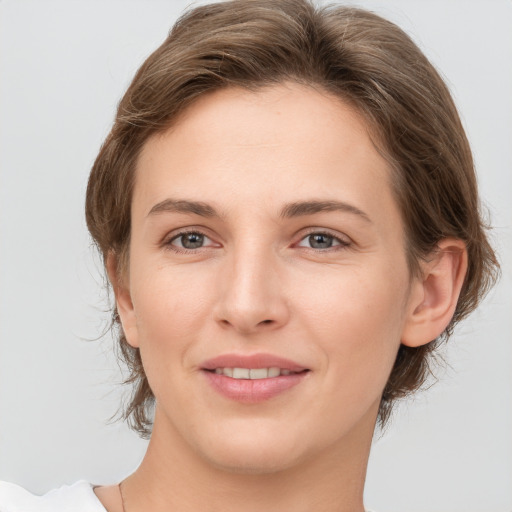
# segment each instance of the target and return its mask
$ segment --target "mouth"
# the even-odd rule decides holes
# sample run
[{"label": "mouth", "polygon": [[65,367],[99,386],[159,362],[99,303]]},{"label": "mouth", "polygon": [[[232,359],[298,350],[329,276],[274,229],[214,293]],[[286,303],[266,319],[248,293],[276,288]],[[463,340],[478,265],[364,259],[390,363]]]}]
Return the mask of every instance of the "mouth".
[{"label": "mouth", "polygon": [[210,370],[206,369],[204,370],[217,375],[222,375],[234,379],[242,379],[255,380],[273,378],[298,374],[310,371],[306,369],[299,371],[293,371],[286,368],[273,367],[263,368],[252,368],[230,367],[225,367],[223,368],[217,368]]},{"label": "mouth", "polygon": [[294,387],[305,380],[306,375],[312,371],[293,361],[268,354],[256,354],[247,356],[234,354],[227,354],[204,362],[201,369],[206,376],[213,389],[228,399],[243,403],[256,403],[268,400]]}]

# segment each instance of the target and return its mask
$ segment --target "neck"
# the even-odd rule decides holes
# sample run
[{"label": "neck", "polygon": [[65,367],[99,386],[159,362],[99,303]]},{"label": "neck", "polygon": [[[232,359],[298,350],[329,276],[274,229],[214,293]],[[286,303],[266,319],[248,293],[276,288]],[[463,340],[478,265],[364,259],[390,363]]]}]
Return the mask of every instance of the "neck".
[{"label": "neck", "polygon": [[240,472],[233,468],[218,467],[198,455],[157,413],[152,436],[147,452],[139,468],[123,482],[125,512],[137,512],[141,511],[162,512],[170,510],[185,511],[231,512],[238,511],[251,512],[292,510],[296,512],[308,512],[315,510],[326,512],[363,512],[363,491],[367,465],[375,421],[376,412],[371,410],[362,425],[358,425],[334,446],[304,458],[289,467],[270,471]]}]

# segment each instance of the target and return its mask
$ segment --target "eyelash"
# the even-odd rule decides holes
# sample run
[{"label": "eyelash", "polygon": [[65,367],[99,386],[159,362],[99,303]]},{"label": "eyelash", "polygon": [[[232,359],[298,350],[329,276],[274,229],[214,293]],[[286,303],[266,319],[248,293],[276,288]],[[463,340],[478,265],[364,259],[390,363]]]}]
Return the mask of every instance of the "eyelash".
[{"label": "eyelash", "polygon": [[[309,251],[313,251],[316,253],[323,253],[337,251],[349,248],[352,244],[352,242],[335,235],[325,230],[312,229],[303,236],[295,246],[301,247]],[[187,254],[195,253],[200,249],[208,248],[209,247],[199,247],[196,249],[189,249],[171,244],[175,241],[186,235],[192,235],[192,234],[201,236],[209,240],[211,240],[205,233],[199,230],[184,230],[179,232],[163,243],[164,246],[170,250],[178,253]],[[299,244],[303,241],[312,236],[313,235],[322,235],[331,238],[336,245],[326,248],[319,248],[300,246]]]},{"label": "eyelash", "polygon": [[[191,234],[203,236],[204,238],[211,239],[207,235],[199,230],[185,230],[180,232],[179,232],[166,241],[164,241],[164,246],[169,249],[176,252],[181,253],[188,254],[197,252],[196,249],[189,249],[182,247],[177,246],[172,244],[173,241],[177,240],[186,235],[191,235]],[[203,249],[206,247],[200,247],[198,249]]]},{"label": "eyelash", "polygon": [[331,238],[333,242],[337,242],[337,245],[332,246],[328,248],[319,249],[311,247],[300,246],[316,252],[328,252],[346,249],[351,246],[351,242],[347,239],[344,239],[329,232],[328,231],[312,229],[309,233],[305,234],[300,240],[299,243],[313,235],[322,235]]}]

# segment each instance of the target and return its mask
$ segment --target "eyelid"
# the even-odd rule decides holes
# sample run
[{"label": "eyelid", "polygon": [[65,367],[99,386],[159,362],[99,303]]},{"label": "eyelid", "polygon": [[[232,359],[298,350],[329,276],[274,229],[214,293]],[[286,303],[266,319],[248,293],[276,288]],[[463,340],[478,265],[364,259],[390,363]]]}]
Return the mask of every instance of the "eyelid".
[{"label": "eyelid", "polygon": [[[199,227],[190,226],[192,227],[181,228],[173,231],[164,237],[161,245],[177,252],[189,252],[187,253],[197,252],[202,249],[207,249],[213,247],[221,247],[221,243],[215,242],[211,236],[206,233],[209,231]],[[353,241],[347,235],[337,232],[335,233],[326,228],[312,227],[307,229],[306,232],[302,232],[298,241],[293,244],[293,246],[311,250],[317,252],[327,252],[330,250],[336,250],[336,248],[345,248],[353,245]],[[172,244],[174,240],[179,239],[181,236],[192,233],[201,235],[206,239],[212,243],[195,249],[189,249]],[[300,243],[313,234],[319,234],[331,237],[339,243],[327,249],[320,249],[311,247],[299,246]]]},{"label": "eyelid", "polygon": [[[188,253],[197,252],[202,249],[208,249],[212,247],[221,247],[221,244],[215,242],[211,236],[207,234],[206,230],[201,228],[197,228],[192,226],[192,227],[181,228],[173,231],[164,237],[161,245],[171,250],[178,252],[186,252]],[[197,234],[201,235],[212,243],[195,249],[187,249],[187,248],[172,244],[173,241],[187,234]]]},{"label": "eyelid", "polygon": [[[325,252],[329,250],[329,249],[349,247],[349,246],[353,245],[353,241],[346,235],[339,233],[333,233],[330,229],[324,228],[313,227],[307,229],[306,233],[302,233],[299,240],[293,245],[316,251]],[[318,249],[310,247],[300,246],[299,245],[304,239],[314,234],[318,234],[325,235],[331,237],[336,240],[340,244],[334,246],[327,249]]]}]

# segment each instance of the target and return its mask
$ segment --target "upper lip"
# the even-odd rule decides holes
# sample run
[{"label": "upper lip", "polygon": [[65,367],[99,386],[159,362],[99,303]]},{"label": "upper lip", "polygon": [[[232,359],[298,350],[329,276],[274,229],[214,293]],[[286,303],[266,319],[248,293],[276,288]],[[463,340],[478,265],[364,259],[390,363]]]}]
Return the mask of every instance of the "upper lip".
[{"label": "upper lip", "polygon": [[225,354],[217,356],[202,363],[201,368],[205,370],[214,370],[217,368],[244,368],[251,369],[277,367],[281,369],[286,369],[295,372],[299,372],[309,369],[294,361],[274,355],[265,353],[259,353],[250,355],[236,354]]}]

